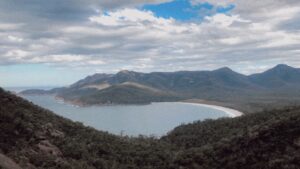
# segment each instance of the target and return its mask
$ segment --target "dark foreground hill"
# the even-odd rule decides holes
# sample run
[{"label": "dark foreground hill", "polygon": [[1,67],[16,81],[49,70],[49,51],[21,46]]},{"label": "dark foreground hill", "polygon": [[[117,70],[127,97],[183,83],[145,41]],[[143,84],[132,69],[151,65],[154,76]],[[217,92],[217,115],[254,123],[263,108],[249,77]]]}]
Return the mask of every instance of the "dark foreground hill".
[{"label": "dark foreground hill", "polygon": [[18,97],[4,91],[0,89],[0,168],[11,169],[25,168],[42,169],[59,168],[69,169],[98,168],[119,169],[126,168],[149,169],[153,168],[158,169],[221,169],[298,169],[300,165],[300,108],[297,107],[251,114],[232,119],[228,118],[212,120],[179,126],[167,135],[160,139],[143,137],[132,138],[117,136],[104,132],[98,131],[55,115],[51,112],[36,106]]},{"label": "dark foreground hill", "polygon": [[[4,158],[13,161],[22,168],[38,168],[42,169],[47,168],[70,169],[101,168],[113,169],[128,168],[167,168],[170,164],[171,154],[169,147],[157,140],[149,139],[132,139],[125,137],[114,136],[105,132],[98,131],[55,115],[51,112],[36,106],[22,99],[1,90],[0,93],[0,165],[3,168],[5,162]],[[11,169],[11,167],[6,168]]]},{"label": "dark foreground hill", "polygon": [[170,101],[174,101],[190,99],[199,99],[207,101],[213,101],[229,107],[240,109],[245,113],[258,111],[271,107],[268,105],[278,105],[278,107],[300,103],[300,70],[286,65],[279,65],[262,73],[247,76],[236,72],[228,68],[223,68],[212,71],[190,71],[141,73],[130,71],[122,71],[116,74],[97,74],[90,76],[75,83],[68,87],[53,89],[48,91],[38,90],[31,90],[22,92],[22,94],[53,94],[67,101],[82,105],[105,104],[144,104],[152,102]]}]

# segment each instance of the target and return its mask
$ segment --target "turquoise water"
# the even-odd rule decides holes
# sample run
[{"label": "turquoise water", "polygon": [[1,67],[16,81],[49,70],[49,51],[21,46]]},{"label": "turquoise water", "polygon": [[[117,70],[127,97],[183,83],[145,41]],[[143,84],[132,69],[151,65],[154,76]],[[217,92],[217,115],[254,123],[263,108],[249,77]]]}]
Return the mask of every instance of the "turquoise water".
[{"label": "turquoise water", "polygon": [[107,131],[114,134],[120,134],[133,136],[144,135],[153,135],[158,137],[163,135],[170,131],[177,126],[184,123],[188,123],[199,120],[212,119],[228,116],[225,112],[222,111],[195,105],[180,103],[154,103],[147,105],[134,105],[102,106],[78,107],[58,101],[52,96],[47,96],[43,95],[41,96],[23,96],[27,99],[40,106],[51,110],[57,114],[70,119],[74,121],[78,121],[102,131]]}]

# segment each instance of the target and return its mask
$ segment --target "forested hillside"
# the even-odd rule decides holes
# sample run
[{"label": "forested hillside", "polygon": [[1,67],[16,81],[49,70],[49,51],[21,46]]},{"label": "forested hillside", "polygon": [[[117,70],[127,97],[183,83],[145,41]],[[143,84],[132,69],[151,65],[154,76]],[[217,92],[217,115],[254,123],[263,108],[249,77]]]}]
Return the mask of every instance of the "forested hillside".
[{"label": "forested hillside", "polygon": [[206,169],[238,169],[242,168],[257,169],[298,169],[300,165],[300,107],[287,108],[265,112],[255,113],[236,118],[227,118],[216,120],[210,120],[179,126],[167,135],[159,139],[146,137],[132,138],[114,135],[93,129],[60,117],[47,110],[36,106],[24,100],[0,89],[0,168],[37,168],[41,169],[54,168],[92,168],[113,168],[118,169],[127,168],[148,169],[152,168],[163,169],[201,168]]},{"label": "forested hillside", "polygon": [[290,169],[296,169],[300,167],[300,108],[288,108],[284,109],[252,114],[232,119],[209,120],[202,122],[179,126],[162,139],[185,150],[177,155],[175,163],[186,168],[226,168],[231,169],[235,168],[252,169],[281,169],[285,168]]},{"label": "forested hillside", "polygon": [[[69,169],[98,168],[116,169],[125,168],[167,168],[169,164],[172,155],[170,147],[164,143],[157,140],[138,138],[132,139],[125,137],[116,136],[87,127],[79,123],[75,123],[56,115],[51,112],[36,106],[22,99],[1,90],[0,95],[0,153],[13,160],[22,168],[38,168],[42,169],[49,168]],[[4,163],[0,161],[0,167]]]}]

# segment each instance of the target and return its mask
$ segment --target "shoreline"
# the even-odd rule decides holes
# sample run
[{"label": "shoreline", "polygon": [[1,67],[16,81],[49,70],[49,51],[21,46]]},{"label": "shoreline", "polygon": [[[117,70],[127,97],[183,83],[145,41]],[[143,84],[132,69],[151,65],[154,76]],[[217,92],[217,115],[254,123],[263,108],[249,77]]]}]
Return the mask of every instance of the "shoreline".
[{"label": "shoreline", "polygon": [[208,104],[201,103],[189,102],[179,102],[185,104],[196,105],[205,107],[214,109],[219,110],[224,112],[232,118],[238,117],[243,115],[245,114],[237,110],[230,108],[216,105]]},{"label": "shoreline", "polygon": [[[230,108],[222,106],[210,104],[201,103],[189,102],[179,101],[179,103],[182,103],[187,104],[200,106],[214,109],[219,110],[224,112],[232,118],[238,117],[244,115],[242,114],[245,114],[240,111]],[[55,96],[55,99],[61,101],[62,101],[67,104],[70,104],[74,106],[83,107],[94,106],[96,105],[86,105],[79,102],[73,101],[68,101],[61,97],[57,96]],[[123,104],[98,104],[95,106],[110,106],[121,105]],[[140,105],[148,105],[146,104],[137,104]],[[149,104],[156,103],[154,102],[153,102]],[[177,102],[172,102],[175,103]]]},{"label": "shoreline", "polygon": [[71,105],[77,107],[90,107],[97,106],[95,107],[102,106],[123,106],[140,105],[148,105],[153,103],[151,102],[152,103],[138,104],[123,104],[107,103],[91,104],[84,103],[77,100],[68,100],[63,98],[59,96],[54,96],[55,100],[63,102],[65,104]]},{"label": "shoreline", "polygon": [[[199,106],[210,108],[217,110],[218,110],[222,111],[228,115],[233,118],[238,117],[244,115],[244,113],[235,109],[230,108],[214,104],[205,103],[190,101],[186,100],[184,101],[178,101],[177,103],[187,104]],[[49,95],[52,96],[53,96],[55,100],[59,102],[63,102],[65,104],[71,105],[77,107],[81,107],[98,106],[108,106],[123,105],[121,104],[105,104],[89,105],[83,104],[77,101],[69,101],[61,97],[53,95]],[[154,103],[163,103],[161,102],[151,102]],[[146,104],[137,104],[140,105],[148,105]],[[172,102],[175,103],[177,102]],[[126,103],[125,105],[127,105]],[[133,103],[132,105],[134,105]]]}]

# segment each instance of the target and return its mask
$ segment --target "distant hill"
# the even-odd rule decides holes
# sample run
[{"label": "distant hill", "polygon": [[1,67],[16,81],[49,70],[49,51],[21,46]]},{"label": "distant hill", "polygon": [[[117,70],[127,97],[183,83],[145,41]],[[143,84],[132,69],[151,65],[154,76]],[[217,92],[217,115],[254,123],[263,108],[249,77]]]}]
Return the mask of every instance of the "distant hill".
[{"label": "distant hill", "polygon": [[[293,104],[300,100],[300,70],[286,65],[279,65],[262,73],[247,76],[236,72],[227,67],[212,71],[190,71],[141,73],[132,71],[122,71],[116,74],[95,74],[79,81],[66,88],[60,88],[48,91],[23,91],[22,94],[34,93],[38,94],[53,93],[66,100],[74,103],[86,105],[99,104],[143,104],[152,102],[167,101],[172,101],[190,99],[200,99],[210,101],[214,101],[231,104],[235,103],[239,108],[242,107],[243,111],[253,111],[261,110],[266,107],[258,104],[263,103]],[[246,107],[251,107],[257,107],[257,110],[251,110]],[[253,103],[258,106],[248,105]]]},{"label": "distant hill", "polygon": [[80,169],[84,168],[91,169],[166,169],[251,169],[298,169],[300,165],[300,107],[295,107],[250,114],[235,118],[225,118],[217,120],[208,120],[180,126],[161,139],[143,137],[133,138],[117,136],[88,127],[84,126],[80,123],[67,120],[16,96],[4,91],[0,87],[0,169],[18,169],[22,168],[39,169]]},{"label": "distant hill", "polygon": [[21,93],[25,95],[40,95],[49,94],[49,92],[45,90],[39,89],[30,89],[28,90],[22,91]]},{"label": "distant hill", "polygon": [[132,82],[125,82],[120,84],[108,86],[104,88],[99,89],[98,86],[89,87],[84,89],[76,90],[73,92],[59,93],[58,96],[68,101],[70,101],[76,104],[80,104],[85,105],[85,103],[90,105],[91,104],[147,104],[152,102],[167,101],[178,101],[182,98],[173,93],[164,91],[150,87],[139,84]]},{"label": "distant hill", "polygon": [[300,82],[300,70],[296,68],[291,67],[287,65],[277,65],[277,66],[265,72],[259,74],[255,74],[250,76],[249,77],[252,82],[264,87],[269,88],[275,88],[286,87],[299,86]]}]

